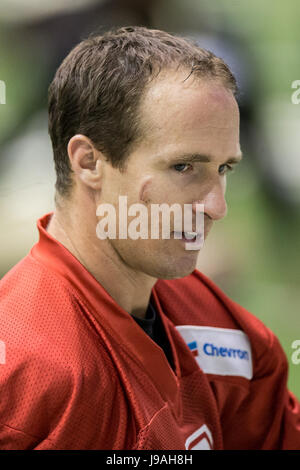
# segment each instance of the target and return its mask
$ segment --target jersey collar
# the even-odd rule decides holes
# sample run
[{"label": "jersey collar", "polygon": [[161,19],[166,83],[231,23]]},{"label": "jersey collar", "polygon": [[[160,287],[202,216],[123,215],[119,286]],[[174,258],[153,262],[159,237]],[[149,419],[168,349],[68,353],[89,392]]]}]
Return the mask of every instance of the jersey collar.
[{"label": "jersey collar", "polygon": [[54,212],[52,212],[40,218],[37,222],[37,226],[39,233],[39,241],[30,251],[31,256],[68,282],[88,307],[89,311],[99,325],[107,325],[114,337],[119,339],[118,344],[124,344],[128,353],[136,357],[144,369],[151,377],[161,394],[164,400],[173,402],[177,400],[178,396],[180,369],[175,347],[169,329],[169,322],[162,310],[157,293],[152,289],[153,298],[158,312],[162,319],[171,346],[176,372],[175,376],[162,349],[142,330],[129,313],[119,306],[103,287],[69,250],[46,231],[47,227]]}]

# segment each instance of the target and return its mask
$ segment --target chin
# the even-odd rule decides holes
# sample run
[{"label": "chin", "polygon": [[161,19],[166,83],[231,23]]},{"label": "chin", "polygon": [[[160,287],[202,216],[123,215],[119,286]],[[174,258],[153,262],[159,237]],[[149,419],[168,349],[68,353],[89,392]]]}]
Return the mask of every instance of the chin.
[{"label": "chin", "polygon": [[164,279],[168,280],[175,279],[179,279],[190,275],[196,268],[194,265],[192,269],[179,271],[177,270],[171,273],[167,273],[164,275],[159,277],[159,279]]},{"label": "chin", "polygon": [[194,270],[191,271],[187,273],[183,273],[179,274],[178,273],[173,275],[167,275],[158,277],[157,279],[164,280],[171,280],[180,279],[189,276]]},{"label": "chin", "polygon": [[183,262],[177,262],[173,260],[173,262],[163,266],[161,265],[156,267],[156,269],[152,269],[151,276],[160,279],[167,279],[165,280],[177,279],[185,277],[191,274],[196,268],[197,264],[195,261],[191,262],[191,260]]}]

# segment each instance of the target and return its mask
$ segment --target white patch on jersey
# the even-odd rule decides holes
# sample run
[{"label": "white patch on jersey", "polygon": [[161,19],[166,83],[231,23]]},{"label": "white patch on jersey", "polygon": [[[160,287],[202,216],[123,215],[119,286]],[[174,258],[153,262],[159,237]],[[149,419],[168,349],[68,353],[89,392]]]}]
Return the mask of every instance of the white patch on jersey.
[{"label": "white patch on jersey", "polygon": [[[247,335],[243,331],[239,330],[201,326],[186,325],[175,326],[185,341],[192,349],[196,360],[202,370],[206,373],[216,374],[220,375],[239,376],[249,379],[253,378],[253,372],[251,348],[250,342]],[[197,347],[195,349],[195,342]]]},{"label": "white patch on jersey", "polygon": [[213,448],[213,439],[212,434],[208,427],[204,424],[197,430],[188,437],[185,443],[185,446],[186,450],[212,450]]}]

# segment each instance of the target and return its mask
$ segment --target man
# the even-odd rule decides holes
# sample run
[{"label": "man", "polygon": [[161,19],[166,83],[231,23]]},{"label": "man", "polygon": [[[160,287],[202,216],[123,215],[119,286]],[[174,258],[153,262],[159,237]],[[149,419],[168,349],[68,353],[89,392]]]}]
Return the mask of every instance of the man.
[{"label": "man", "polygon": [[[55,213],[46,215],[38,221],[40,240],[26,257],[5,276],[1,283],[0,298],[1,337],[7,353],[0,370],[0,448],[8,449],[300,449],[300,403],[286,388],[287,360],[275,335],[257,319],[230,299],[211,281],[195,269],[200,247],[188,248],[201,234],[196,224],[197,216],[202,209],[205,238],[215,221],[226,215],[225,197],[226,174],[241,158],[239,139],[239,115],[234,77],[221,59],[189,42],[161,31],[137,27],[124,27],[90,38],[76,46],[59,68],[49,89],[49,130],[52,141],[57,175]],[[119,206],[119,196],[126,196],[128,208],[137,203],[149,211],[156,203],[192,208],[192,227],[179,230],[172,216],[169,238],[159,237],[99,236],[101,207],[113,207],[116,211],[117,234],[124,229],[124,215]]]}]

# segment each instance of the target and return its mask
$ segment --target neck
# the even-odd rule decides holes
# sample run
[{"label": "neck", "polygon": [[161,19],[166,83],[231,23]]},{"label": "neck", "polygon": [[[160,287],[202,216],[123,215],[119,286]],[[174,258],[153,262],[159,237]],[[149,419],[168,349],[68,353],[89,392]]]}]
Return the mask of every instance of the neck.
[{"label": "neck", "polygon": [[97,223],[96,212],[90,213],[65,207],[64,209],[60,208],[56,210],[51,219],[47,229],[48,233],[56,239],[68,249],[95,278],[119,305],[127,312],[143,319],[145,316],[151,293],[151,289],[157,280],[143,273],[135,271],[127,265],[124,262],[108,240],[99,240],[96,236],[96,227]]}]

